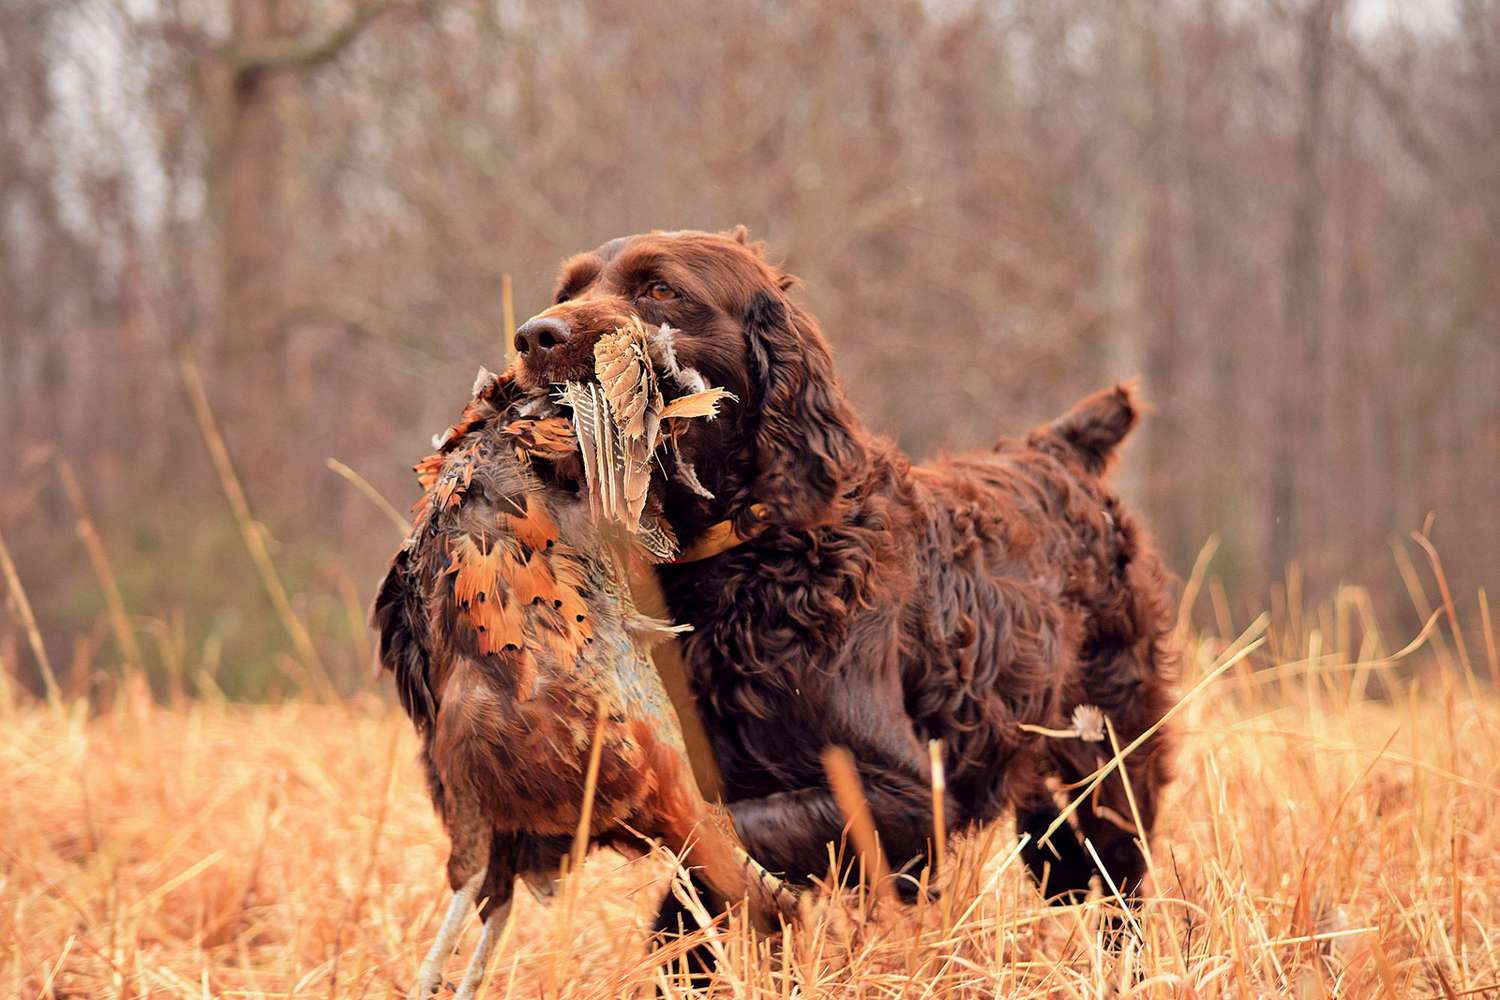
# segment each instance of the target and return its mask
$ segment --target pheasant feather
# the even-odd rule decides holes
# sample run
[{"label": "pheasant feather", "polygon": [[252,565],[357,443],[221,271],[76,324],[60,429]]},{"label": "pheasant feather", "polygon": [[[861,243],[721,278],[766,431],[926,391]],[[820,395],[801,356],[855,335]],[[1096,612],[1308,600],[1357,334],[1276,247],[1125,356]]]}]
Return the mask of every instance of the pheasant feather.
[{"label": "pheasant feather", "polygon": [[[709,387],[699,372],[679,365],[668,326],[651,331],[635,316],[623,325],[598,339],[594,349],[596,382],[565,382],[556,399],[570,408],[590,496],[590,509],[595,519],[619,524],[633,535],[654,561],[668,561],[677,553],[677,541],[663,519],[646,513],[655,456],[663,440],[663,421],[715,417],[721,401],[736,398],[724,389]],[[675,448],[670,451],[677,479],[703,497],[713,498]],[[660,384],[666,378],[686,394],[664,403]]]}]

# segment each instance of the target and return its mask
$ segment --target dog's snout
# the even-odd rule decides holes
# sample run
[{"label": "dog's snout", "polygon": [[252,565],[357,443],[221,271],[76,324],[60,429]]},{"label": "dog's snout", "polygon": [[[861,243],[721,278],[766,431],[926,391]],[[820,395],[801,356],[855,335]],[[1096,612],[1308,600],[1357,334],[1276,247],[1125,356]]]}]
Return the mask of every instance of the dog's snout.
[{"label": "dog's snout", "polygon": [[521,355],[541,354],[563,344],[568,340],[571,332],[568,324],[563,319],[553,316],[538,316],[529,320],[517,329],[515,336],[515,347]]}]

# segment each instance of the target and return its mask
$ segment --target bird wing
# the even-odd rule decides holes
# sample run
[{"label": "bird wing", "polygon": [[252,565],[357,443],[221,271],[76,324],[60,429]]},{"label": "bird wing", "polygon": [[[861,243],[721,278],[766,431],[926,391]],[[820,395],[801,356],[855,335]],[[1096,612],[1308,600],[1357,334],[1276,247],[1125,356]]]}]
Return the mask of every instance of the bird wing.
[{"label": "bird wing", "polygon": [[624,325],[598,339],[595,345],[595,373],[608,406],[618,460],[609,486],[617,503],[614,519],[631,532],[639,531],[651,478],[651,460],[659,439],[663,402],[649,353],[648,335],[644,323],[632,316]]}]

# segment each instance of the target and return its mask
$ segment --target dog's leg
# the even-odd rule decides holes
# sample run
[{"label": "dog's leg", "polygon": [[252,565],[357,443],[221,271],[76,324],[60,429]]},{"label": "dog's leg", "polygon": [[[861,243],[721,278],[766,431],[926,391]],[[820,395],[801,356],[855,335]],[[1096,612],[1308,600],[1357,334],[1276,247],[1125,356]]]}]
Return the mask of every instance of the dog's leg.
[{"label": "dog's leg", "polygon": [[[1164,759],[1155,743],[1149,743],[1126,759],[1124,770],[1115,769],[1072,812],[1078,830],[1060,827],[1051,840],[1070,860],[1049,872],[1047,894],[1051,897],[1060,892],[1076,892],[1079,902],[1086,893],[1090,875],[1101,875],[1101,890],[1107,899],[1117,892],[1121,903],[1132,910],[1140,899],[1148,866],[1144,849],[1154,824],[1157,809],[1156,792],[1166,780],[1161,773]],[[1060,778],[1076,786],[1107,760],[1106,751],[1090,750],[1084,753],[1080,745],[1069,758],[1059,755]],[[1106,936],[1113,947],[1133,920],[1126,914],[1117,914],[1106,922]],[[1028,819],[1044,829],[1052,820]],[[1033,866],[1034,876],[1040,867]]]},{"label": "dog's leg", "polygon": [[[934,831],[931,778],[926,748],[911,737],[911,721],[888,705],[886,717],[862,716],[828,724],[848,737],[843,744],[853,756],[882,850],[897,877],[893,886],[907,902],[914,900],[922,869],[929,864]],[[758,798],[737,799],[727,804],[737,830],[750,855],[765,868],[792,882],[804,882],[828,873],[828,843],[839,844],[844,840],[846,819],[829,786],[821,756],[801,763],[807,786]],[[957,801],[946,801],[946,829],[955,830],[961,821]],[[841,852],[842,877],[847,877],[859,860],[853,850]],[[878,695],[849,695],[850,704],[881,706]],[[830,706],[830,714],[841,708]]]},{"label": "dog's leg", "polygon": [[[678,897],[678,889],[675,884],[669,886],[653,926],[653,948],[665,948],[676,940],[692,935],[701,928],[693,911]],[[671,971],[682,970],[687,979],[678,985],[690,985],[697,989],[706,989],[717,966],[716,957],[711,947],[704,941],[689,948],[673,961]],[[713,900],[713,892],[697,875],[689,874],[693,889],[700,900]]]},{"label": "dog's leg", "polygon": [[1029,808],[1017,810],[1017,832],[1030,838],[1022,849],[1022,857],[1044,898],[1057,905],[1079,904],[1086,898],[1095,869],[1071,824],[1064,822],[1044,841],[1048,830],[1061,814],[1059,808],[1051,801],[1041,800]]},{"label": "dog's leg", "polygon": [[1156,793],[1162,782],[1156,772],[1160,761],[1148,743],[1144,750],[1126,760],[1124,774],[1118,770],[1105,779],[1076,812],[1081,835],[1091,844],[1107,877],[1104,889],[1109,893],[1111,883],[1127,904],[1134,904],[1141,892],[1148,867],[1144,850],[1154,825],[1157,808]]}]

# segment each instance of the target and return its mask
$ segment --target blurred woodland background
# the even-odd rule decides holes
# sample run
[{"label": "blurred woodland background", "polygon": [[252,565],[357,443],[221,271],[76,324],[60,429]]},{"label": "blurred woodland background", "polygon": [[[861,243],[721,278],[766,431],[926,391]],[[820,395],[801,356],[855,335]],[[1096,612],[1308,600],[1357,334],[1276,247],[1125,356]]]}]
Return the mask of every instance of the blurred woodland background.
[{"label": "blurred woodland background", "polygon": [[[863,416],[915,454],[979,445],[1053,415],[1094,386],[1140,373],[1158,409],[1120,472],[1182,575],[1210,534],[1223,538],[1212,566],[1233,609],[1264,606],[1292,562],[1309,598],[1348,580],[1371,584],[1380,602],[1415,620],[1392,551],[1435,510],[1433,536],[1461,602],[1500,572],[1500,1],[1385,3],[1374,0],[890,0],[725,0],[0,0],[0,525],[62,683],[87,687],[116,655],[98,557],[104,555],[152,676],[259,698],[296,683],[286,637],[239,534],[191,407],[180,361],[196,363],[269,551],[336,687],[368,684],[367,596],[399,536],[387,516],[324,463],[339,458],[402,509],[417,491],[408,467],[462,406],[477,365],[502,365],[502,275],[512,275],[521,319],[546,303],[558,259],[626,232],[746,223],[801,277]],[[15,600],[0,610],[0,661],[28,685],[40,681]]]}]

